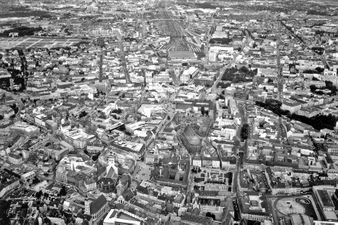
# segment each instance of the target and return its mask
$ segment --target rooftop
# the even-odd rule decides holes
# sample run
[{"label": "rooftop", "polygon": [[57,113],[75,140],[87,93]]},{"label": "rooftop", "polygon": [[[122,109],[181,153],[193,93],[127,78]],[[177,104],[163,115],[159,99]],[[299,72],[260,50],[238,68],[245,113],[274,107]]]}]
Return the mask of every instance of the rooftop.
[{"label": "rooftop", "polygon": [[90,203],[90,213],[93,214],[97,213],[107,202],[106,197],[105,199],[104,195],[102,195],[97,198],[97,199]]}]

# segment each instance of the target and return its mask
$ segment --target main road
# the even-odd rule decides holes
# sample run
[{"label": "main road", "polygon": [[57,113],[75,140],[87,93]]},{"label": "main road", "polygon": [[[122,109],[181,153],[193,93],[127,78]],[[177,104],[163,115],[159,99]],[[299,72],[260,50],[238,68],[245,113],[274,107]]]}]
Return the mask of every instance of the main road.
[{"label": "main road", "polygon": [[244,144],[245,145],[241,146],[241,139],[240,135],[242,127],[247,121],[246,100],[245,103],[239,103],[236,100],[238,109],[241,119],[241,124],[238,126],[236,134],[235,146],[236,152],[236,169],[234,173],[234,180],[233,191],[235,195],[234,203],[235,209],[237,212],[241,221],[243,221],[240,217],[240,212],[239,208],[238,201],[242,196],[242,194],[240,190],[240,173],[242,166],[242,165],[244,158],[245,153],[247,150],[248,145],[246,140],[245,139]]},{"label": "main road", "polygon": [[224,63],[220,69],[219,68],[219,72],[218,76],[215,81],[212,87],[211,88],[211,92],[213,93],[217,93],[217,86],[221,80],[223,76],[224,72],[225,74],[226,68],[227,70],[229,65],[230,67],[230,63],[225,63],[225,65]]}]

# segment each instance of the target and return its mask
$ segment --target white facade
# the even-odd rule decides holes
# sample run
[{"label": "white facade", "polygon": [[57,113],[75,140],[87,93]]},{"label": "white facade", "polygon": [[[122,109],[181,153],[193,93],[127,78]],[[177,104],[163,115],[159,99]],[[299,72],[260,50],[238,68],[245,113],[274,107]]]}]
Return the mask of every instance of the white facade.
[{"label": "white facade", "polygon": [[[127,211],[123,210],[112,209],[107,215],[103,222],[103,225],[113,225],[117,224],[134,225],[140,225],[144,224],[143,221],[143,219]],[[121,214],[125,214],[126,215],[122,218],[119,218],[120,213]]]}]

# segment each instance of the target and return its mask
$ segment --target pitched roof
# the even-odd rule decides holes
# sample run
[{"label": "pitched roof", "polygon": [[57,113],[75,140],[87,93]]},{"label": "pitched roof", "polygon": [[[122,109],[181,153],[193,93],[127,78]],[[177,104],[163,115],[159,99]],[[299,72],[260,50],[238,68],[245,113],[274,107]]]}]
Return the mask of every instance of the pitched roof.
[{"label": "pitched roof", "polygon": [[108,171],[108,172],[105,177],[108,178],[109,178],[113,179],[117,177],[117,174],[116,174],[114,169],[111,165]]},{"label": "pitched roof", "polygon": [[128,201],[132,198],[133,198],[135,194],[134,193],[130,188],[129,188],[125,190],[122,195],[126,201]]},{"label": "pitched roof", "polygon": [[101,195],[101,196],[92,202],[91,201],[90,208],[90,214],[94,214],[98,212],[107,202],[106,197],[105,199],[104,195]]},{"label": "pitched roof", "polygon": [[197,223],[195,224],[211,225],[212,223],[212,219],[210,217],[206,217],[194,215],[192,214],[187,213],[185,214],[181,217],[183,221],[187,221]]}]

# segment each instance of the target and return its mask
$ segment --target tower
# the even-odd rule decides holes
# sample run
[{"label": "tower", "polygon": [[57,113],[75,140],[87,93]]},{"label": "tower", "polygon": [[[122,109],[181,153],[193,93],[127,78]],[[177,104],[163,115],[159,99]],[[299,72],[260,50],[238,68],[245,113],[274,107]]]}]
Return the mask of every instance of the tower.
[{"label": "tower", "polygon": [[115,164],[115,159],[116,155],[114,154],[110,154],[108,157],[108,165],[106,169],[107,175],[108,173],[111,168],[113,169],[115,174],[118,174],[118,169]]}]

